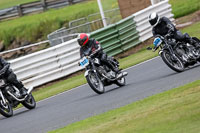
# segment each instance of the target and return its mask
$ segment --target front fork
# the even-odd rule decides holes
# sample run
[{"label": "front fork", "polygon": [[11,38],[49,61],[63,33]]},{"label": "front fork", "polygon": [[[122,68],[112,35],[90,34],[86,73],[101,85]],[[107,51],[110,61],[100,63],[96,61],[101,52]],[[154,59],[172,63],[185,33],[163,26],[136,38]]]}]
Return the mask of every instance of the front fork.
[{"label": "front fork", "polygon": [[[165,49],[168,49],[171,55],[172,55],[172,59],[173,61],[177,61],[177,58],[173,50],[172,46],[168,45]],[[161,53],[162,53],[162,52],[161,51]]]},{"label": "front fork", "polygon": [[2,90],[0,90],[0,96],[2,99],[4,105],[6,105],[6,101],[4,96],[2,92]]}]

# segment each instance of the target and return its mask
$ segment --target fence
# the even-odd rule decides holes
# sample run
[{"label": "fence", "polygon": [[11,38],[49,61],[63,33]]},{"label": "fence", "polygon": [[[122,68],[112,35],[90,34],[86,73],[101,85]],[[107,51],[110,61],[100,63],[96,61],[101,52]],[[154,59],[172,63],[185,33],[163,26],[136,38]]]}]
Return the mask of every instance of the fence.
[{"label": "fence", "polygon": [[[67,41],[76,37],[77,37],[77,34],[75,33],[79,33],[83,32],[86,33],[90,33],[96,30],[104,27],[103,24],[100,14],[101,13],[97,13],[89,15],[86,17],[75,20],[69,22],[69,27],[71,28],[65,29],[67,28],[62,28],[48,35],[48,38],[50,41],[51,46],[53,46]],[[105,11],[104,13],[105,13],[107,24],[110,25],[110,24],[118,22],[120,19],[121,21],[121,17],[118,16],[120,15],[119,8],[115,8],[115,9]]]},{"label": "fence", "polygon": [[[11,66],[16,73],[19,79],[23,81],[26,86],[38,86],[59,78],[66,76],[75,72],[82,69],[77,65],[77,63],[80,57],[79,52],[79,47],[77,43],[76,39],[74,39],[69,41],[53,47],[25,56],[11,61]],[[146,19],[150,12],[157,11],[159,14],[164,15],[170,18],[173,16],[170,11],[170,6],[167,1],[163,1],[139,12],[134,14],[129,17],[107,27],[96,31],[91,33],[91,37],[95,38],[101,42],[102,46],[109,55],[115,55],[122,52],[126,51],[126,50],[139,44],[143,40],[149,39],[152,35],[150,32],[151,28],[147,23],[146,25]]]},{"label": "fence", "polygon": [[73,4],[78,3],[86,0],[42,0],[40,1],[36,1],[24,4],[23,4],[9,8],[1,10],[0,11],[0,20],[9,19],[10,19],[22,16],[28,14],[39,12],[42,12],[48,9],[54,8],[58,8]]}]

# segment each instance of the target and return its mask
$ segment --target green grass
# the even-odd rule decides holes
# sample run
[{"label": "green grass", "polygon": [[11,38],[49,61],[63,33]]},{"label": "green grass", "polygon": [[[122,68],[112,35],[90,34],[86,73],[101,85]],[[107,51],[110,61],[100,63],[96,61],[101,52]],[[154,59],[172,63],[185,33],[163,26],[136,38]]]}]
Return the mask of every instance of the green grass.
[{"label": "green grass", "polygon": [[182,32],[185,33],[189,33],[190,36],[194,36],[200,38],[200,22],[199,22],[197,23],[196,23],[190,26],[183,29]]},{"label": "green grass", "polygon": [[[43,40],[47,39],[47,35],[52,32],[62,27],[68,27],[68,22],[77,19],[84,17],[86,17],[91,14],[98,12],[99,12],[98,6],[96,0],[91,1],[77,4],[63,8],[59,9],[53,9],[49,10],[46,12],[38,14],[23,16],[23,17],[8,21],[4,21],[0,23],[0,40],[4,40],[4,45],[8,47],[14,40],[26,40],[33,43],[33,42],[37,42],[38,39]],[[104,11],[105,10],[118,7],[117,2],[116,0],[103,0],[102,3],[105,7]]]},{"label": "green grass", "polygon": [[29,2],[38,1],[36,0],[0,0],[0,9],[2,9],[12,7],[20,4],[29,3]]},{"label": "green grass", "polygon": [[173,11],[172,9],[172,11],[175,16],[175,18],[181,17],[189,14],[194,12],[198,10],[200,10],[200,4],[199,0],[170,0],[169,2],[172,6]]},{"label": "green grass", "polygon": [[49,132],[52,133],[199,133],[200,129],[200,99],[200,80],[181,87],[170,90],[166,92],[149,97],[137,102],[128,105],[105,113],[100,115],[95,116],[81,121],[76,123],[71,124],[63,128]]}]

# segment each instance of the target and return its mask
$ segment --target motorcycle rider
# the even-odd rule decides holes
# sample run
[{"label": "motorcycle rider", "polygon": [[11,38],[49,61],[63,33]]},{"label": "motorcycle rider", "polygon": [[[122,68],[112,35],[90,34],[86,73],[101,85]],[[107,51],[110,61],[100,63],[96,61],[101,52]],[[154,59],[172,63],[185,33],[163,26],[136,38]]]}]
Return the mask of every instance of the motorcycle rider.
[{"label": "motorcycle rider", "polygon": [[[102,49],[99,42],[94,39],[90,39],[88,35],[86,33],[83,33],[79,34],[79,35],[77,40],[79,45],[81,46],[80,51],[80,57],[83,58],[84,56],[88,56],[92,54],[95,56],[93,57],[99,58],[101,62],[108,66],[111,69],[118,74],[120,71],[117,65],[118,64],[117,59],[116,61],[113,57],[108,57],[107,55]],[[113,63],[117,63],[116,65],[113,65]]]},{"label": "motorcycle rider", "polygon": [[162,17],[160,18],[156,12],[154,12],[149,15],[149,22],[152,27],[153,25],[152,32],[154,37],[156,37],[156,35],[159,35],[164,36],[168,34],[169,35],[175,39],[179,41],[182,41],[188,43],[192,45],[197,49],[199,49],[200,47],[200,45],[187,34],[188,33],[183,34],[178,30],[177,30],[171,21],[166,17]]},{"label": "motorcycle rider", "polygon": [[24,86],[21,81],[18,81],[16,76],[10,67],[10,63],[9,63],[2,58],[0,56],[0,77],[4,78],[7,82],[13,85],[19,90],[21,95],[20,98],[25,97],[23,96],[27,95],[27,92],[25,88],[24,87]]}]

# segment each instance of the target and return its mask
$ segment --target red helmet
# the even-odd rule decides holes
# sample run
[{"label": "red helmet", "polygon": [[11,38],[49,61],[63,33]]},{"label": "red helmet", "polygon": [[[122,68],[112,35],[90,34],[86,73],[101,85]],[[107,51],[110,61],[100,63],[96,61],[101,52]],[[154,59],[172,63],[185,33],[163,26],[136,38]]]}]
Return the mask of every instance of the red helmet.
[{"label": "red helmet", "polygon": [[89,40],[89,38],[87,34],[85,33],[81,33],[78,37],[78,39],[77,40],[79,45],[82,46],[86,45]]}]

